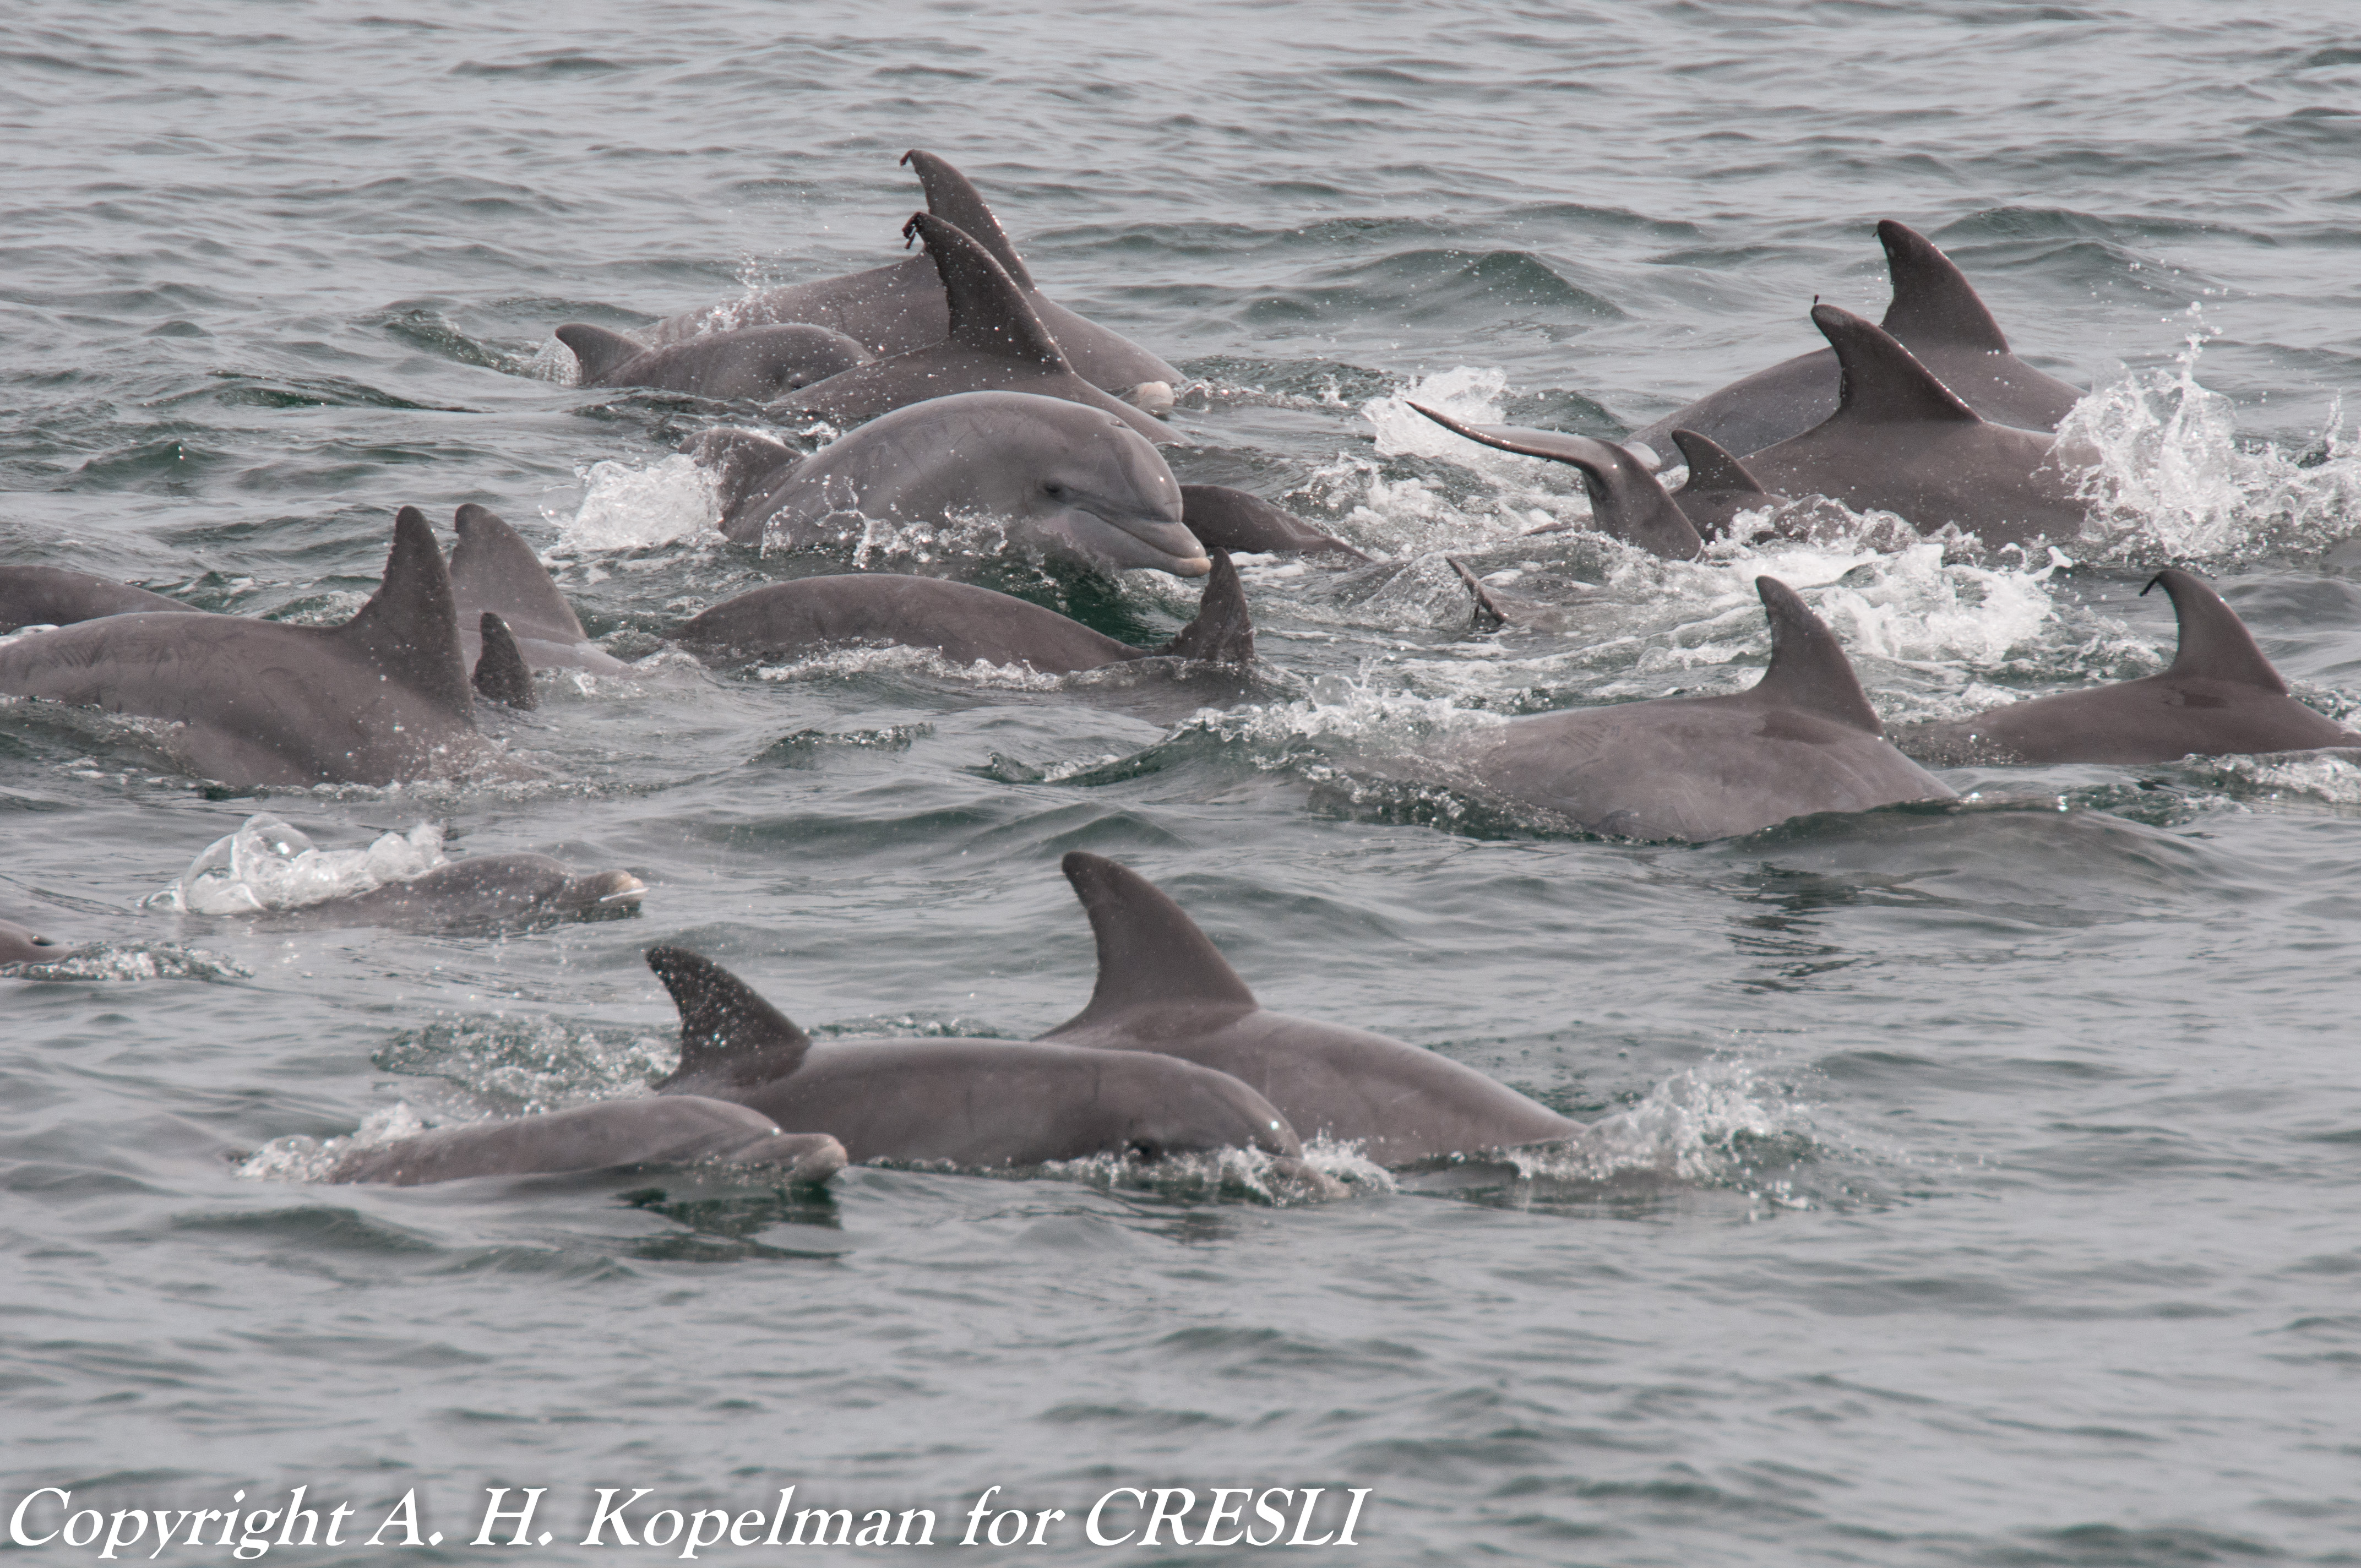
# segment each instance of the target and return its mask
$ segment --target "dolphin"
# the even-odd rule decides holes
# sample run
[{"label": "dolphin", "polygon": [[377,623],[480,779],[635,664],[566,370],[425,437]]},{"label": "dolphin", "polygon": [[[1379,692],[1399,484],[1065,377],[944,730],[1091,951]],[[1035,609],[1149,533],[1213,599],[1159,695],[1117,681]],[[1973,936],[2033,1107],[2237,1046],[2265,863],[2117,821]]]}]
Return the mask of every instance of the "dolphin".
[{"label": "dolphin", "polygon": [[152,592],[71,569],[35,565],[0,566],[0,635],[36,626],[62,626],[112,615],[130,613],[204,613],[197,607]]},{"label": "dolphin", "polygon": [[1471,425],[1421,404],[1410,406],[1434,422],[1465,438],[1496,449],[1569,464],[1581,474],[1591,503],[1594,530],[1666,559],[1688,560],[1702,553],[1704,543],[1698,529],[1646,465],[1622,447],[1580,435],[1510,426]]},{"label": "dolphin", "polygon": [[61,956],[71,949],[52,939],[15,922],[0,919],[0,968],[16,964],[49,962]]},{"label": "dolphin", "polygon": [[1991,546],[2076,537],[2084,524],[2088,507],[2078,492],[2079,478],[2093,455],[2062,446],[2051,434],[1988,423],[1882,328],[1837,307],[1818,305],[1811,317],[1832,345],[1841,373],[1838,410],[1821,424],[1748,456],[1744,466],[1764,488],[1794,496],[1824,495],[1858,511],[1878,509],[1897,512],[1923,533],[1952,523]]},{"label": "dolphin", "polygon": [[858,341],[826,327],[802,323],[753,326],[711,332],[652,349],[620,334],[592,325],[573,323],[555,328],[555,336],[576,355],[579,385],[588,387],[640,387],[686,393],[708,399],[767,400],[871,360],[873,356]]},{"label": "dolphin", "polygon": [[1364,552],[1313,527],[1262,498],[1236,488],[1213,485],[1181,485],[1182,521],[1202,544],[1237,554],[1338,554],[1360,560],[1369,559]]},{"label": "dolphin", "polygon": [[886,412],[799,461],[784,445],[770,453],[752,433],[709,433],[692,441],[693,454],[709,454],[733,502],[720,522],[723,533],[739,543],[797,549],[867,530],[856,519],[935,525],[956,514],[1002,521],[1012,544],[1037,554],[1073,559],[1104,569],[1151,568],[1194,576],[1208,570],[1204,550],[1183,522],[1182,490],[1158,450],[1125,422],[1097,408],[1027,391],[984,389],[930,399]]},{"label": "dolphin", "polygon": [[1229,1075],[1167,1056],[1058,1044],[963,1038],[933,1038],[815,1044],[738,977],[684,948],[656,947],[645,957],[679,1007],[682,1022],[681,1066],[655,1086],[661,1093],[692,1093],[746,1104],[780,1124],[827,1131],[842,1144],[851,1161],[938,1162],[970,1169],[1020,1168],[1102,1155],[1132,1156],[1150,1162],[1171,1155],[1249,1147],[1277,1157],[1283,1175],[1312,1179],[1293,1128],[1267,1100]]},{"label": "dolphin", "polygon": [[[775,289],[662,321],[646,333],[650,341],[662,345],[724,327],[789,322],[818,323],[848,334],[881,357],[942,343],[951,325],[938,277],[927,258],[915,258],[859,273]],[[1186,379],[1182,373],[1152,353],[1044,297],[988,205],[963,174],[933,153],[912,148],[900,160],[918,175],[931,214],[957,226],[986,248],[1024,294],[1034,313],[1060,345],[1078,374],[1107,393],[1127,395],[1153,413],[1170,411],[1172,389]]]},{"label": "dolphin", "polygon": [[945,339],[859,366],[791,393],[768,411],[775,419],[818,418],[845,431],[905,405],[968,390],[1022,390],[1057,397],[1112,412],[1153,442],[1174,442],[1178,437],[1159,421],[1113,397],[1076,373],[1060,346],[1001,264],[974,239],[941,217],[914,214],[904,232],[923,240],[946,299],[950,324]]},{"label": "dolphin", "polygon": [[435,866],[415,877],[385,883],[367,892],[266,914],[266,924],[314,927],[377,925],[412,929],[515,927],[573,920],[609,918],[636,913],[646,884],[627,872],[610,871],[577,877],[562,861],[536,853],[498,853],[467,857]]},{"label": "dolphin", "polygon": [[1543,809],[1593,833],[1640,839],[1706,840],[1751,833],[1795,817],[1950,797],[1954,793],[1882,739],[1882,728],[1835,636],[1786,585],[1763,576],[1754,579],[1772,627],[1772,658],[1762,681],[1741,695],[1632,702],[1519,718],[1469,740],[1450,768],[1485,794]]},{"label": "dolphin", "polygon": [[795,656],[829,646],[889,644],[933,649],[954,664],[1026,665],[1044,674],[1068,674],[1130,661],[1166,658],[1244,665],[1253,661],[1253,631],[1239,576],[1225,553],[1216,550],[1196,618],[1169,642],[1154,648],[1140,648],[1118,641],[1059,613],[994,590],[943,579],[887,574],[858,574],[796,579],[755,589],[714,607],[670,633],[672,640],[723,654],[761,657]]},{"label": "dolphin", "polygon": [[2161,585],[2174,604],[2180,643],[2172,665],[2158,675],[2004,705],[1960,720],[1899,727],[1892,733],[1894,745],[1931,766],[2081,763],[2138,764],[2203,756],[2361,746],[2361,735],[2297,701],[2234,610],[2202,579],[2176,567],[2159,571],[2141,591]]},{"label": "dolphin", "polygon": [[324,1179],[333,1183],[377,1183],[409,1186],[484,1176],[558,1174],[636,1166],[708,1163],[779,1168],[785,1181],[800,1185],[824,1183],[847,1163],[844,1148],[826,1135],[784,1133],[772,1120],[741,1104],[686,1095],[611,1101],[567,1110],[440,1129],[382,1146],[353,1150],[337,1161]]},{"label": "dolphin", "polygon": [[533,548],[499,514],[469,502],[457,507],[453,523],[458,537],[448,564],[464,656],[471,669],[480,669],[482,648],[480,627],[483,613],[495,613],[511,633],[527,668],[574,668],[598,674],[620,673],[630,667],[591,642],[572,607],[561,594]]},{"label": "dolphin", "polygon": [[1584,1127],[1452,1058],[1369,1032],[1267,1012],[1213,945],[1172,899],[1135,872],[1097,855],[1071,850],[1061,867],[1090,918],[1098,953],[1098,978],[1089,1006],[1042,1039],[1103,1049],[1161,1053],[1226,1073],[1265,1096],[1303,1135],[1356,1146],[1365,1157],[1384,1166],[1577,1138]]},{"label": "dolphin", "polygon": [[465,775],[491,765],[494,754],[475,726],[473,695],[462,658],[451,580],[429,524],[414,507],[400,510],[382,584],[362,609],[342,628],[318,629],[214,614],[140,613],[115,615],[37,633],[0,648],[0,693],[88,706],[166,721],[168,748],[192,771],[232,785],[384,784],[400,780]]},{"label": "dolphin", "polygon": [[[1885,219],[1876,228],[1887,257],[1894,294],[1882,326],[1983,419],[2010,427],[2054,431],[2082,393],[2015,357],[1996,322],[1956,265],[1927,239],[1900,223]],[[1801,433],[1832,415],[1839,405],[1837,357],[1826,349],[1809,352],[1734,382],[1644,427],[1630,439],[1662,454],[1675,429],[1693,429],[1742,457]]]}]

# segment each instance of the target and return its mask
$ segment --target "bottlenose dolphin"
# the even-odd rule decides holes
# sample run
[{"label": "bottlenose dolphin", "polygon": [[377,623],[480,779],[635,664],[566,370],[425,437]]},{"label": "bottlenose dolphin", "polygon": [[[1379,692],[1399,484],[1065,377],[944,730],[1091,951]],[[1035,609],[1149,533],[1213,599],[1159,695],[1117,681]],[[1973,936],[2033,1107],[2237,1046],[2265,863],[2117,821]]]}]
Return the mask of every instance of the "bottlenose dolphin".
[{"label": "bottlenose dolphin", "polygon": [[803,323],[752,326],[713,332],[652,348],[620,334],[592,325],[573,323],[556,328],[555,335],[577,356],[579,385],[589,387],[638,387],[677,391],[708,399],[766,400],[871,360],[873,356],[856,340],[826,327]]},{"label": "bottlenose dolphin", "polygon": [[887,574],[859,574],[801,578],[757,588],[712,608],[670,633],[672,640],[717,652],[755,657],[793,656],[832,645],[890,644],[935,649],[952,663],[1024,664],[1042,673],[1065,674],[1154,657],[1245,664],[1253,659],[1253,632],[1242,586],[1226,553],[1215,551],[1196,618],[1169,642],[1151,649],[1127,645],[1049,609],[994,590],[943,579]]},{"label": "bottlenose dolphin", "polygon": [[1236,554],[1339,554],[1361,560],[1369,559],[1363,551],[1327,534],[1257,495],[1228,487],[1211,485],[1181,485],[1182,521],[1202,544]]},{"label": "bottlenose dolphin", "polygon": [[[745,433],[708,433],[690,443],[694,455],[710,454],[733,499],[721,522],[722,532],[739,543],[795,549],[867,532],[860,519],[936,525],[955,515],[992,519],[1006,527],[1011,544],[1038,555],[1070,558],[1104,569],[1156,568],[1181,576],[1200,576],[1208,568],[1201,543],[1183,523],[1182,490],[1157,449],[1122,420],[1093,407],[1029,392],[991,389],[928,399],[883,414],[800,461],[787,449]],[[760,462],[785,463],[762,472]]]},{"label": "bottlenose dolphin", "polygon": [[1520,718],[1468,739],[1450,770],[1485,794],[1539,807],[1594,833],[1633,839],[1705,840],[1750,833],[1795,817],[1823,812],[1860,811],[1897,802],[1950,798],[1952,792],[1881,738],[1882,728],[1836,638],[1787,586],[1763,576],[1754,581],[1770,619],[1772,663],[1758,685],[1741,695],[1633,702]]},{"label": "bottlenose dolphin", "polygon": [[1104,1049],[1156,1052],[1225,1072],[1263,1094],[1303,1135],[1355,1145],[1367,1158],[1386,1166],[1579,1137],[1583,1127],[1460,1062],[1378,1035],[1266,1011],[1213,944],[1172,899],[1136,872],[1099,855],[1071,850],[1061,867],[1090,917],[1098,954],[1097,983],[1086,1010],[1041,1038]]},{"label": "bottlenose dolphin", "polygon": [[0,919],[0,966],[52,961],[70,950],[65,946],[15,922]]},{"label": "bottlenose dolphin", "polygon": [[457,507],[453,523],[458,537],[448,565],[464,657],[471,669],[478,668],[481,654],[480,624],[484,612],[495,613],[513,636],[526,665],[532,669],[575,668],[605,674],[623,671],[629,666],[591,643],[573,608],[558,589],[532,547],[499,514],[469,502]]},{"label": "bottlenose dolphin", "polygon": [[339,1160],[324,1179],[330,1182],[416,1185],[483,1176],[556,1174],[647,1165],[676,1166],[710,1162],[742,1167],[775,1167],[793,1184],[822,1184],[847,1163],[844,1148],[826,1135],[784,1133],[771,1119],[741,1104],[686,1095],[608,1102],[563,1111],[444,1128],[381,1146],[354,1150]]},{"label": "bottlenose dolphin", "polygon": [[414,507],[397,513],[392,544],[380,588],[347,624],[322,630],[214,614],[142,613],[115,615],[32,635],[0,649],[0,693],[89,706],[167,721],[169,748],[192,771],[230,784],[382,784],[473,773],[491,762],[494,753],[476,729],[472,693],[463,660],[450,577],[430,526]]},{"label": "bottlenose dolphin", "polygon": [[[2015,358],[1993,318],[1956,265],[1927,239],[1898,222],[1885,220],[1877,225],[1894,291],[1882,326],[1986,421],[2015,428],[2054,430],[2081,395],[2078,389]],[[1663,454],[1675,429],[1695,429],[1741,457],[1803,433],[1834,414],[1838,405],[1838,365],[1833,353],[1817,349],[1730,384],[1644,427],[1630,438]]]},{"label": "bottlenose dolphin", "polygon": [[1699,531],[1647,466],[1620,446],[1580,435],[1518,427],[1469,424],[1414,402],[1411,406],[1434,422],[1465,438],[1502,451],[1568,464],[1581,473],[1592,507],[1594,530],[1662,557],[1679,560],[1694,559],[1704,548]]},{"label": "bottlenose dolphin", "polygon": [[32,626],[63,626],[103,617],[129,613],[204,613],[197,608],[153,592],[71,569],[30,565],[0,567],[0,635]]},{"label": "bottlenose dolphin", "polygon": [[842,1143],[851,1161],[940,1162],[965,1168],[1025,1167],[1101,1155],[1134,1156],[1148,1160],[1186,1153],[1249,1146],[1279,1157],[1283,1173],[1304,1176],[1300,1141],[1285,1119],[1264,1097],[1225,1074],[1162,1055],[1003,1040],[935,1038],[816,1044],[736,976],[686,948],[650,948],[646,960],[672,993],[682,1017],[681,1066],[656,1086],[661,1093],[690,1092],[748,1105],[783,1124],[825,1130]]},{"label": "bottlenose dolphin", "polygon": [[1158,420],[1117,400],[1074,372],[1061,348],[998,261],[971,236],[945,220],[923,213],[913,215],[904,232],[922,239],[939,276],[950,316],[945,339],[849,369],[788,395],[769,411],[779,418],[820,418],[845,431],[905,405],[961,392],[1018,389],[1060,398],[1113,412],[1153,442],[1180,439]]},{"label": "bottlenose dolphin", "polygon": [[1825,495],[1858,511],[1877,509],[1896,512],[1923,532],[1954,523],[1989,546],[2075,538],[2083,527],[2088,507],[2078,492],[2079,477],[2093,455],[2064,449],[2051,434],[1987,423],[1885,331],[1852,313],[1820,304],[1811,317],[1831,343],[1842,373],[1837,411],[1825,422],[1747,457],[1745,469],[1765,488],[1793,496]]},{"label": "bottlenose dolphin", "polygon": [[418,929],[511,927],[569,920],[607,918],[636,913],[646,885],[628,872],[611,871],[577,876],[561,861],[537,853],[499,853],[471,856],[440,864],[415,877],[385,883],[367,892],[265,914],[262,919],[271,925],[333,926],[377,925]]},{"label": "bottlenose dolphin", "polygon": [[2297,701],[2235,613],[2208,584],[2186,571],[2169,567],[2157,574],[2142,592],[2161,584],[2173,602],[2180,643],[2170,668],[2158,675],[2004,705],[1961,720],[1899,727],[1891,735],[1896,747],[1930,766],[1961,766],[2003,763],[2151,763],[2193,755],[2221,755],[2361,746],[2361,735]]},{"label": "bottlenose dolphin", "polygon": [[[881,357],[941,343],[950,334],[950,319],[939,281],[926,258],[916,258],[859,273],[783,287],[665,320],[648,330],[648,340],[661,345],[723,327],[788,322],[818,323],[845,333]],[[968,234],[994,256],[1081,376],[1105,392],[1128,395],[1153,413],[1170,411],[1172,389],[1186,379],[1179,370],[1148,351],[1044,297],[989,207],[964,175],[936,155],[914,148],[901,158],[920,178],[929,212]]]}]

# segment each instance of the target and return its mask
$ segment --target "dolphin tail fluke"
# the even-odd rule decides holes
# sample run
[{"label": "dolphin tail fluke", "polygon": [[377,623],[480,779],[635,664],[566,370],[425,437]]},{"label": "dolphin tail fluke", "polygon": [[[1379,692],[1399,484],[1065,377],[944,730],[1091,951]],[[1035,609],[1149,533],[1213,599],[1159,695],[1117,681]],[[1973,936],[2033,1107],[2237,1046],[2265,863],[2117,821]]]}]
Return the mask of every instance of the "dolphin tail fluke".
[{"label": "dolphin tail fluke", "polygon": [[471,685],[479,696],[515,708],[531,711],[538,705],[531,672],[514,635],[498,614],[485,609],[479,620],[480,651]]},{"label": "dolphin tail fluke", "polygon": [[1840,376],[1838,412],[1830,418],[1872,424],[1918,422],[1983,423],[1970,407],[1882,327],[1832,305],[1816,304],[1810,314],[1837,354]]},{"label": "dolphin tail fluke", "polygon": [[1789,587],[1767,575],[1754,580],[1771,625],[1773,649],[1770,665],[1761,682],[1748,694],[1878,735],[1883,734],[1882,721],[1870,703],[1837,637]]},{"label": "dolphin tail fluke", "polygon": [[1480,631],[1498,630],[1508,623],[1508,618],[1479,578],[1463,562],[1454,557],[1445,557],[1447,563],[1458,576],[1472,597],[1473,608],[1471,614],[1472,629]]},{"label": "dolphin tail fluke", "polygon": [[1672,439],[1690,471],[1684,489],[1701,492],[1765,494],[1763,488],[1737,457],[1708,437],[1697,432],[1684,429],[1672,432]]},{"label": "dolphin tail fluke", "polygon": [[1153,652],[1157,655],[1243,666],[1253,662],[1254,630],[1240,576],[1227,552],[1217,547],[1207,550],[1211,566],[1195,619],[1172,640]]},{"label": "dolphin tail fluke", "polygon": [[743,981],[713,961],[681,947],[659,946],[646,950],[645,960],[672,994],[681,1016],[681,1061],[675,1078],[720,1076],[740,1082],[762,1082],[786,1076],[801,1063],[811,1044],[809,1037]]},{"label": "dolphin tail fluke", "polygon": [[1899,222],[1885,220],[1878,224],[1878,234],[1887,256],[1894,297],[1883,320],[1883,329],[1894,337],[1926,345],[1944,345],[2004,354],[2010,351],[2004,334],[1960,269],[1931,241]]},{"label": "dolphin tail fluke", "polygon": [[1414,402],[1412,409],[1455,434],[1499,450],[1565,463],[1581,472],[1592,506],[1595,530],[1667,559],[1688,560],[1703,552],[1704,540],[1645,463],[1621,446],[1575,434],[1518,427],[1469,424]]},{"label": "dolphin tail fluke", "polygon": [[600,384],[609,373],[646,351],[644,345],[622,334],[607,329],[584,323],[569,323],[556,327],[555,335],[573,352],[578,363],[578,383],[586,386]]},{"label": "dolphin tail fluke", "polygon": [[465,717],[473,718],[472,695],[459,641],[456,602],[449,572],[430,524],[416,507],[399,509],[384,577],[378,591],[351,620],[329,633],[341,648],[372,664],[380,674]]},{"label": "dolphin tail fluke", "polygon": [[2179,647],[2168,675],[2183,678],[2211,678],[2257,686],[2275,695],[2288,696],[2290,688],[2262,652],[2243,621],[2211,586],[2191,573],[2174,567],[2159,571],[2141,591],[2161,585],[2172,601],[2178,623]]},{"label": "dolphin tail fluke", "polygon": [[1021,291],[1032,291],[1037,285],[982,194],[961,172],[935,154],[916,148],[905,152],[900,163],[911,167],[921,181],[929,213],[956,225],[990,253]]},{"label": "dolphin tail fluke", "polygon": [[478,608],[494,609],[539,631],[553,632],[578,641],[587,636],[576,614],[529,543],[502,517],[481,506],[467,502],[456,509],[454,522],[459,540],[448,562],[456,597]]},{"label": "dolphin tail fluke", "polygon": [[1251,992],[1202,931],[1170,896],[1134,871],[1105,858],[1080,850],[1066,853],[1060,865],[1091,920],[1097,950],[1098,976],[1091,1002],[1083,1012],[1042,1037],[1047,1039],[1107,1024],[1137,1007],[1189,1003],[1226,1003],[1249,1008],[1258,1005]]},{"label": "dolphin tail fluke", "polygon": [[961,347],[1061,370],[1071,369],[1063,354],[1010,275],[982,245],[957,225],[929,213],[914,214],[903,233],[922,239],[944,286],[950,322],[948,341]]}]

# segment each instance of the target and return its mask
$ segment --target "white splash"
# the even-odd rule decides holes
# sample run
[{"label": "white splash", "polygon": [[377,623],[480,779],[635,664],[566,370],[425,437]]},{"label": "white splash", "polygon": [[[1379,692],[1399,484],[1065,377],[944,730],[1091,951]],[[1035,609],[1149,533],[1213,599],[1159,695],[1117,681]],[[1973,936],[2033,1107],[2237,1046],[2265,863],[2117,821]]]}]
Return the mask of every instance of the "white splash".
[{"label": "white splash", "polygon": [[353,1135],[323,1140],[301,1135],[274,1139],[256,1150],[233,1168],[236,1178],[251,1180],[319,1181],[325,1179],[343,1157],[356,1150],[381,1146],[429,1131],[429,1123],[404,1101],[392,1106],[371,1113]]},{"label": "white splash", "polygon": [[1410,455],[1445,457],[1475,467],[1493,458],[1531,466],[1541,461],[1501,453],[1459,437],[1416,411],[1411,403],[1428,405],[1465,423],[1498,423],[1503,419],[1502,401],[1507,390],[1506,372],[1497,368],[1463,367],[1425,377],[1401,391],[1374,399],[1363,405],[1362,412],[1376,429],[1378,452],[1384,455]]},{"label": "white splash", "polygon": [[147,901],[148,905],[210,916],[291,909],[370,891],[386,883],[412,879],[445,862],[442,828],[423,821],[406,834],[386,832],[364,850],[323,850],[302,833],[269,814],[256,814],[198,855],[182,876]]},{"label": "white splash", "polygon": [[685,455],[675,454],[642,467],[623,460],[600,460],[581,473],[585,488],[581,502],[570,519],[545,512],[560,527],[564,545],[575,550],[601,551],[645,549],[717,534],[720,515],[713,476]]}]

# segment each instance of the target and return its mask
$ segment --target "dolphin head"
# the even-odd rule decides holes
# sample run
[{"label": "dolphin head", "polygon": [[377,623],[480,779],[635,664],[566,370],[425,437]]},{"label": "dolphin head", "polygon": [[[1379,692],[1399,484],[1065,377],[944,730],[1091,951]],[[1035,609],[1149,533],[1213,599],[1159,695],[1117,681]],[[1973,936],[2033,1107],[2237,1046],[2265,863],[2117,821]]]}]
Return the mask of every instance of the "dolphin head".
[{"label": "dolphin head", "polygon": [[1082,405],[1066,405],[1086,418],[1060,422],[1079,425],[1082,439],[1059,442],[1045,447],[1025,520],[1027,540],[1039,547],[1114,569],[1155,568],[1183,576],[1203,576],[1212,569],[1205,550],[1183,521],[1180,486],[1154,445],[1119,420]]},{"label": "dolphin head", "polygon": [[1212,1069],[1200,1068],[1182,1075],[1185,1080],[1170,1091],[1145,1103],[1134,1113],[1126,1133],[1126,1151],[1149,1163],[1170,1156],[1230,1148],[1253,1148],[1283,1160],[1301,1161],[1301,1144],[1290,1124],[1275,1106],[1242,1080]]},{"label": "dolphin head", "polygon": [[67,950],[63,945],[13,922],[0,920],[0,965],[49,961],[60,956]]}]

